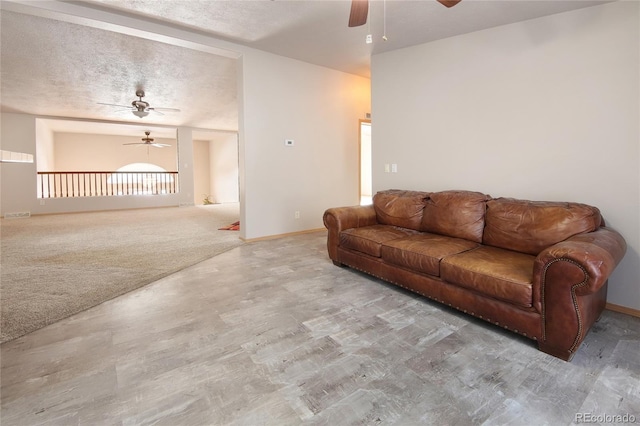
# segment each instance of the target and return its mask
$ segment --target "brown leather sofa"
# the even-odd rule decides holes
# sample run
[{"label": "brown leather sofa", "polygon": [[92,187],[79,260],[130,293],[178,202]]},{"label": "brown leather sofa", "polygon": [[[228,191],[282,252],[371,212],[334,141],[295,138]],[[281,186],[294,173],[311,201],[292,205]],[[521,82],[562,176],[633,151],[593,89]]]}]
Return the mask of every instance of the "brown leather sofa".
[{"label": "brown leather sofa", "polygon": [[324,213],[324,223],[328,231],[328,255],[336,265],[345,265],[372,275],[537,341],[540,350],[567,361],[571,360],[593,323],[599,318],[606,304],[608,278],[626,252],[626,243],[620,234],[605,226],[598,209],[584,204],[565,202],[538,202],[505,198],[494,198],[478,192],[462,191],[429,192],[389,190],[375,194],[372,205],[332,208]]}]

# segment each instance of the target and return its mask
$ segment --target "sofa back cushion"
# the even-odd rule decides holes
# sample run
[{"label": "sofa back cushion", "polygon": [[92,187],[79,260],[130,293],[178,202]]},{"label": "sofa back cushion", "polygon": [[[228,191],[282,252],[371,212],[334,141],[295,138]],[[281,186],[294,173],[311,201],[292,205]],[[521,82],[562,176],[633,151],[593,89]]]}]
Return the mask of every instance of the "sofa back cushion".
[{"label": "sofa back cushion", "polygon": [[601,225],[601,218],[600,211],[595,207],[577,203],[561,202],[553,202],[518,200],[510,198],[498,198],[487,202],[486,224],[483,240],[484,244],[530,254],[536,255],[546,248],[577,234],[594,231]]},{"label": "sofa back cushion", "polygon": [[427,200],[422,221],[421,231],[430,232],[468,240],[480,243],[482,241],[486,203],[490,196],[478,192],[466,191],[443,191],[441,192],[431,193]]},{"label": "sofa back cushion", "polygon": [[425,201],[429,194],[428,192],[397,190],[387,190],[376,193],[373,198],[373,205],[375,210],[378,223],[382,224],[402,227],[415,230],[419,230],[422,219]]}]

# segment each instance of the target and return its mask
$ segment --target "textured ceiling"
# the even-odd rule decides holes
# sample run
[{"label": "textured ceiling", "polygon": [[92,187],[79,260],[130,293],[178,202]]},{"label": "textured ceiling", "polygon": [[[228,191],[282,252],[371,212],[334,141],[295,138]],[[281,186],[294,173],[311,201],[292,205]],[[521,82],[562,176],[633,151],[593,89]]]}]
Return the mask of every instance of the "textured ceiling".
[{"label": "textured ceiling", "polygon": [[[464,0],[453,8],[447,8],[434,0],[371,0],[367,25],[349,29],[347,25],[351,0],[279,0],[271,1],[229,0],[195,0],[181,1],[159,0],[94,0],[86,3],[132,16],[145,17],[204,32],[216,37],[270,52],[339,70],[368,77],[371,55],[488,28],[599,4],[607,1],[577,0]],[[374,43],[367,45],[365,39],[367,34],[372,34]],[[382,40],[383,35],[387,35],[387,41]]]},{"label": "textured ceiling", "polygon": [[[211,129],[238,130],[238,112],[236,78],[237,60],[91,26],[81,25],[76,18],[58,20],[40,12],[40,8],[74,9],[74,13],[95,21],[106,14],[126,22],[160,23],[173,28],[187,30],[350,73],[369,76],[370,55],[469,32],[603,3],[599,1],[464,0],[453,8],[447,9],[434,0],[372,1],[367,26],[347,28],[350,1],[342,0],[293,1],[207,0],[103,0],[78,2],[2,0],[1,33],[2,111],[53,116],[174,126],[188,126]],[[181,112],[168,112],[163,115],[151,114],[141,120],[129,111],[97,103],[131,105],[137,88],[143,88],[152,107],[179,108]],[[364,43],[367,33],[373,34],[374,44]],[[384,33],[389,41],[381,41]]]},{"label": "textured ceiling", "polygon": [[[1,24],[2,80],[2,110],[12,112],[106,120],[127,121],[221,129],[237,129],[236,60],[135,37],[50,19],[3,11]],[[135,92],[140,86],[146,93],[145,100],[153,107],[177,108],[181,112],[152,113],[143,119],[136,118],[127,108],[98,105],[99,102],[128,106],[136,99]]]}]

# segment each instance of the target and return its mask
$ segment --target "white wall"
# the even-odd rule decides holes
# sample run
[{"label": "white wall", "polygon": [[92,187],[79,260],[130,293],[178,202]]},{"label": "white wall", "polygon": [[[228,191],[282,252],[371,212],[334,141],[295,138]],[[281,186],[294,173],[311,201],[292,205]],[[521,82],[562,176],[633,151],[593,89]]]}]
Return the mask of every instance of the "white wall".
[{"label": "white wall", "polygon": [[217,203],[226,203],[239,202],[239,168],[238,145],[238,135],[234,133],[218,133],[209,143],[209,160],[211,200]]},{"label": "white wall", "polygon": [[35,158],[37,163],[38,171],[53,171],[55,162],[54,145],[54,132],[41,120],[36,120],[36,140],[37,146]]},{"label": "white wall", "polygon": [[[177,171],[177,140],[173,139],[153,137],[155,143],[166,144],[172,146],[162,148],[139,145],[122,145],[126,143],[140,143],[142,138],[119,135],[103,135],[79,133],[69,133],[55,132],[54,137],[54,154],[55,160],[51,168],[44,168],[38,162],[38,171],[112,171],[131,163],[149,163],[157,165],[168,171]],[[38,142],[38,153],[41,148],[40,142]]]},{"label": "white wall", "polygon": [[178,163],[180,195],[179,205],[194,205],[195,189],[195,179],[193,163],[194,163],[194,149],[193,144],[192,129],[184,127],[179,127],[177,132],[178,146]]},{"label": "white wall", "polygon": [[[372,95],[374,191],[389,188],[433,190],[456,189],[477,190],[491,195],[541,200],[562,200],[588,203],[600,208],[608,224],[623,234],[629,246],[625,257],[610,279],[609,302],[640,310],[640,85],[640,57],[639,4],[635,2],[616,2],[477,32],[374,56],[372,60]],[[384,164],[397,163],[399,173],[384,173]]]},{"label": "white wall", "polygon": [[34,155],[34,163],[0,163],[1,183],[2,187],[0,192],[2,215],[6,212],[31,212],[36,198],[36,165],[37,159],[35,150],[36,130],[35,120],[33,116],[20,114],[2,113],[1,117],[0,130],[1,128],[0,149],[8,151],[21,152]]},{"label": "white wall", "polygon": [[[322,216],[326,208],[344,205],[355,205],[359,203],[358,144],[359,121],[370,108],[370,81],[364,78],[257,51],[249,51],[243,56],[242,77],[240,140],[241,206],[241,235],[246,238],[255,238],[323,227]],[[285,139],[294,139],[294,147],[284,146]],[[300,211],[300,219],[293,218],[296,211]]]},{"label": "white wall", "polygon": [[210,169],[209,162],[210,152],[209,141],[205,140],[193,140],[194,158],[193,166],[194,170],[194,202],[196,205],[200,205],[204,204],[204,198],[211,195],[210,184]]}]

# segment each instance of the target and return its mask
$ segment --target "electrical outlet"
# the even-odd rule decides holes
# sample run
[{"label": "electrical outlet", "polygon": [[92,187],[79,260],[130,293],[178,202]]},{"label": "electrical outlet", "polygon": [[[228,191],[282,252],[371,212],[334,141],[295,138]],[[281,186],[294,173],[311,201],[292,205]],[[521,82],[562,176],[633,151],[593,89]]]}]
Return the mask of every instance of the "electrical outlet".
[{"label": "electrical outlet", "polygon": [[295,211],[294,216],[295,219],[300,219],[300,211]]}]

